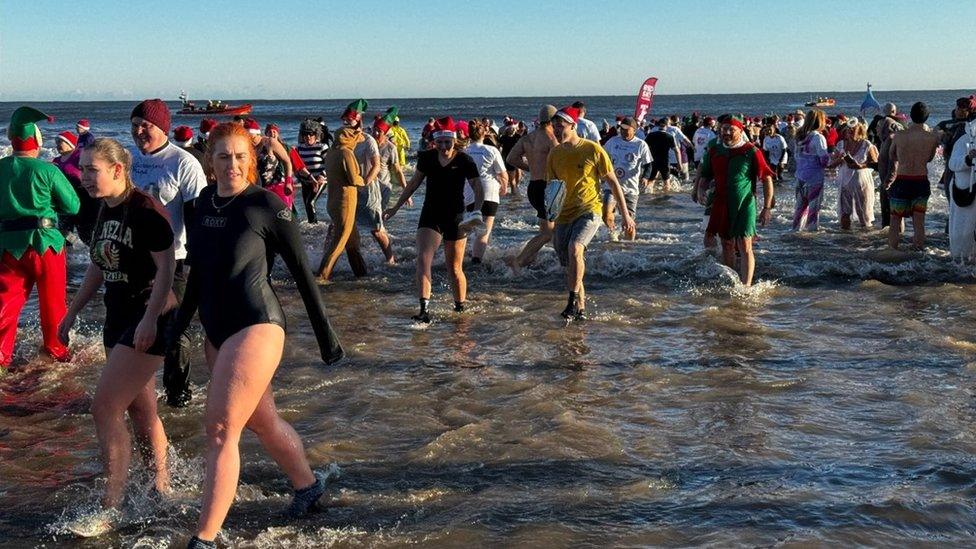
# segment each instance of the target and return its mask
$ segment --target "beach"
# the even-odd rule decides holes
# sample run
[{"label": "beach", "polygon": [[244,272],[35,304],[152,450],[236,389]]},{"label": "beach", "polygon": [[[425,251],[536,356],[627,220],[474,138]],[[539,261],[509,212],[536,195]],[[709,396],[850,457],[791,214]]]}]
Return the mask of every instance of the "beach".
[{"label": "beach", "polygon": [[[792,234],[793,182],[779,183],[772,225],[760,230],[755,287],[743,288],[734,273],[702,249],[702,209],[684,191],[640,198],[637,242],[611,242],[602,227],[587,254],[588,322],[567,325],[558,315],[564,301],[562,270],[551,247],[544,248],[535,265],[514,276],[504,263],[535,230],[535,217],[523,195],[503,198],[484,266],[468,268],[469,311],[454,314],[440,252],[435,262],[431,325],[414,324],[414,237],[423,193],[389,225],[399,265],[388,267],[374,242],[363,242],[370,275],[356,280],[343,258],[323,296],[349,357],[335,366],[322,366],[298,293],[279,261],[273,278],[289,322],[284,358],[273,383],[279,409],[303,438],[313,467],[339,471],[322,512],[289,524],[280,515],[292,491],[252,435],[243,437],[241,484],[221,540],[244,547],[702,546],[972,545],[976,534],[972,500],[976,485],[973,389],[976,373],[976,319],[972,306],[974,271],[948,258],[946,197],[933,189],[926,226],[930,239],[924,252],[888,251],[884,230],[838,230],[836,184],[827,183],[819,233]],[[20,366],[0,380],[0,546],[93,546],[63,533],[66,521],[97,505],[101,467],[88,405],[103,359],[100,303],[85,310],[73,337],[74,362],[54,366],[38,356],[32,342],[19,344]],[[192,356],[195,396],[188,409],[159,408],[169,437],[176,496],[159,502],[149,494],[144,472],[135,474],[122,526],[98,544],[147,547],[181,546],[195,523],[203,468],[203,395],[207,377],[198,335]],[[412,138],[429,115],[530,116],[551,97],[467,100],[369,101],[379,109],[397,103]],[[755,96],[662,96],[654,105],[661,113],[785,113],[803,95],[764,94]],[[59,127],[85,115],[92,119],[94,133],[128,141],[127,103],[62,104],[49,108]],[[346,102],[254,102],[260,123],[277,122],[290,143],[303,116],[336,114]],[[947,118],[957,91],[876,93],[881,101],[929,101],[935,122]],[[587,98],[594,121],[632,110],[632,98]],[[69,294],[77,288],[87,263],[87,250],[80,244],[69,250]],[[326,226],[301,224],[310,263],[319,261]],[[863,93],[838,94],[834,112],[854,113]],[[38,339],[36,315],[27,314],[20,341]],[[944,168],[938,160],[928,166],[934,181]],[[17,105],[3,103],[0,120]]]}]

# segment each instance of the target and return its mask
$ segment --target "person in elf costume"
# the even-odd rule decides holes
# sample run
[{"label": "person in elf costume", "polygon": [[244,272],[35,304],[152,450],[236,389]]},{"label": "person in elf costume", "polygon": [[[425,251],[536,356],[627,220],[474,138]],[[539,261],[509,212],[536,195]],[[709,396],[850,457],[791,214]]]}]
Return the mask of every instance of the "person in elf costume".
[{"label": "person in elf costume", "polygon": [[707,232],[719,235],[722,241],[724,263],[731,268],[736,268],[736,251],[741,256],[738,271],[743,285],[751,285],[755,263],[752,246],[757,221],[755,189],[756,181],[762,181],[764,189],[764,206],[758,216],[760,223],[765,226],[771,219],[771,213],[774,203],[773,172],[766,162],[761,151],[744,137],[744,125],[742,121],[730,116],[724,116],[721,123],[719,139],[710,144],[705,153],[696,185],[696,192],[709,180],[714,179],[715,186]]},{"label": "person in elf costume", "polygon": [[8,366],[12,359],[20,312],[35,284],[38,288],[43,349],[56,360],[63,362],[71,360],[69,350],[58,338],[58,327],[66,312],[66,267],[65,240],[58,228],[58,215],[77,215],[80,205],[79,198],[67,179],[56,165],[38,159],[42,138],[36,123],[43,120],[53,122],[53,118],[33,108],[22,106],[14,111],[7,133],[14,153],[0,160],[0,370]]}]

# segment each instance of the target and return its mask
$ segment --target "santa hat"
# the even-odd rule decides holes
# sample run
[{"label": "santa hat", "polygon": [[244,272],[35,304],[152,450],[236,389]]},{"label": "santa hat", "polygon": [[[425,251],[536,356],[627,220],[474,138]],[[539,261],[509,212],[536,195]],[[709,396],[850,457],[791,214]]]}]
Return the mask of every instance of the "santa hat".
[{"label": "santa hat", "polygon": [[64,131],[57,135],[56,140],[61,141],[71,146],[72,149],[76,148],[78,139],[76,135],[72,132],[68,131]]},{"label": "santa hat", "polygon": [[373,129],[383,134],[387,133],[392,125],[399,120],[398,113],[398,107],[394,105],[387,109],[383,115],[376,115],[373,124]]},{"label": "santa hat", "polygon": [[170,132],[171,120],[171,115],[168,106],[160,99],[148,99],[141,102],[135,107],[130,115],[130,119],[138,117],[156,126],[165,133]]},{"label": "santa hat", "polygon": [[54,118],[45,114],[38,110],[27,106],[21,106],[12,113],[10,125],[8,129],[8,136],[14,151],[32,151],[40,148],[41,140],[41,133],[35,122],[46,120],[53,123]]},{"label": "santa hat", "polygon": [[466,139],[470,136],[470,131],[469,122],[462,120],[456,121],[456,129],[457,137],[461,139]]},{"label": "santa hat", "polygon": [[250,134],[255,135],[261,135],[261,128],[259,124],[254,118],[248,118],[244,120],[243,126]]},{"label": "santa hat", "polygon": [[216,127],[217,121],[213,119],[206,118],[201,121],[199,127],[199,131],[201,135],[205,136]]},{"label": "santa hat", "polygon": [[448,116],[436,120],[434,123],[433,132],[433,139],[444,138],[456,138],[456,125],[452,117]]},{"label": "santa hat", "polygon": [[553,117],[558,117],[571,124],[577,124],[581,113],[580,109],[571,106],[567,106],[557,110]]},{"label": "santa hat", "polygon": [[362,119],[362,114],[366,111],[368,104],[366,100],[362,99],[359,99],[349,104],[340,117],[342,122],[347,125],[352,126],[358,125]]},{"label": "santa hat", "polygon": [[703,121],[705,126],[711,126],[714,121],[714,119],[710,116],[706,116]]},{"label": "santa hat", "polygon": [[266,125],[265,130],[265,134],[269,134],[272,130],[274,131],[278,131],[280,134],[280,129],[278,125],[274,123],[270,123]]},{"label": "santa hat", "polygon": [[733,116],[728,119],[726,123],[730,125],[738,128],[741,130],[745,129],[743,122],[738,118]]},{"label": "santa hat", "polygon": [[193,137],[193,132],[191,128],[184,125],[176,127],[173,131],[173,136],[174,140],[177,144],[181,146],[185,146],[189,144]]},{"label": "santa hat", "polygon": [[76,124],[79,130],[81,130],[88,131],[90,128],[90,124],[88,119],[81,119]]}]

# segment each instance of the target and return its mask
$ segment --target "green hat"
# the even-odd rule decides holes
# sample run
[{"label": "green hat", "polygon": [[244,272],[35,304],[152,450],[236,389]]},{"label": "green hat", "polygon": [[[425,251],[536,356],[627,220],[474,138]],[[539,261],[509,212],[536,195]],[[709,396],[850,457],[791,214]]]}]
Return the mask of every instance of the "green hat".
[{"label": "green hat", "polygon": [[8,129],[8,137],[10,138],[12,147],[15,151],[28,151],[40,148],[41,140],[41,136],[40,131],[35,122],[46,120],[53,123],[54,118],[36,109],[25,106],[21,106],[12,113],[10,125]]},{"label": "green hat", "polygon": [[382,117],[385,122],[391,125],[398,119],[398,107],[394,105],[387,109]]},{"label": "green hat", "polygon": [[366,99],[359,99],[349,104],[340,117],[342,121],[347,123],[350,125],[355,125],[361,121],[362,115],[366,110],[368,105]]}]

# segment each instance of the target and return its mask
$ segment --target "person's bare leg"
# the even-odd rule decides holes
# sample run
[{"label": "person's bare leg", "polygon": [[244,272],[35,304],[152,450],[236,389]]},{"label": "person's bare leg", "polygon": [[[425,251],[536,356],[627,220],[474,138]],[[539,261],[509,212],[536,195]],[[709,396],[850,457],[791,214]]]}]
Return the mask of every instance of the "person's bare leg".
[{"label": "person's bare leg", "polygon": [[[207,444],[207,461],[200,518],[196,535],[202,540],[214,540],[221,527],[235,496],[239,478],[240,464],[239,444],[242,431],[257,408],[270,383],[280,361],[284,340],[284,331],[280,326],[269,324],[258,324],[243,329],[226,340],[216,355],[207,394],[205,417]],[[304,478],[298,480],[308,485],[315,481],[309,468]]]},{"label": "person's bare leg", "polygon": [[733,269],[736,269],[735,254],[735,249],[734,242],[723,238],[721,241],[722,247],[722,251],[723,263],[727,266]]},{"label": "person's bare leg", "polygon": [[387,265],[396,265],[395,256],[392,247],[391,239],[385,229],[382,228],[377,230],[372,230],[372,235],[379,245],[385,258]]},{"label": "person's bare leg", "polygon": [[746,237],[744,238],[737,238],[735,242],[740,252],[740,262],[739,269],[740,279],[743,285],[747,286],[751,286],[753,278],[755,265],[755,261],[752,244],[752,237]]},{"label": "person's bare leg", "polygon": [[445,266],[451,279],[452,292],[455,302],[463,303],[466,299],[466,279],[463,269],[463,263],[464,251],[466,247],[466,238],[453,241],[444,241]]},{"label": "person's bare leg", "polygon": [[434,256],[442,238],[440,234],[431,229],[425,228],[418,228],[416,235],[417,258],[416,261],[416,275],[418,292],[421,299],[430,299],[432,288],[431,280],[432,274],[432,264]]},{"label": "person's bare leg", "polygon": [[916,250],[923,250],[925,246],[925,241],[926,239],[924,222],[925,220],[925,212],[913,212],[912,216],[913,224],[913,245]]},{"label": "person's bare leg", "polygon": [[[121,505],[130,464],[132,448],[131,438],[125,420],[125,413],[151,380],[162,363],[162,358],[137,352],[130,347],[119,345],[107,351],[108,361],[100,376],[91,407],[103,460],[107,481],[101,504],[106,508],[116,508]],[[162,425],[158,423],[158,433],[153,427],[152,434],[147,434],[153,442],[153,447],[160,446],[164,457],[166,444]],[[157,461],[156,465],[165,468],[165,458]],[[168,484],[168,474],[164,473],[163,477]],[[159,436],[161,441],[154,440]]]},{"label": "person's bare leg", "polygon": [[514,269],[518,269],[526,266],[532,263],[536,256],[543,246],[551,241],[554,229],[554,223],[540,218],[539,223],[539,233],[529,240],[516,257],[512,264]]},{"label": "person's bare leg", "polygon": [[472,258],[483,259],[486,253],[494,223],[495,216],[486,216],[484,219],[486,229],[484,233],[477,236],[473,243],[472,250]]},{"label": "person's bare leg", "polygon": [[890,222],[888,235],[888,239],[890,248],[896,250],[898,249],[902,230],[902,217],[893,213],[890,214]]},{"label": "person's bare leg", "polygon": [[585,307],[585,293],[583,281],[585,272],[585,247],[576,243],[570,245],[569,254],[569,260],[567,264],[567,291],[576,293],[578,297],[578,308],[582,311]]},{"label": "person's bare leg", "polygon": [[156,392],[156,380],[153,375],[127,409],[135,437],[147,467],[154,472],[156,490],[161,493],[168,493],[170,482],[167,460],[167,448],[168,444],[163,425],[158,415]]}]

